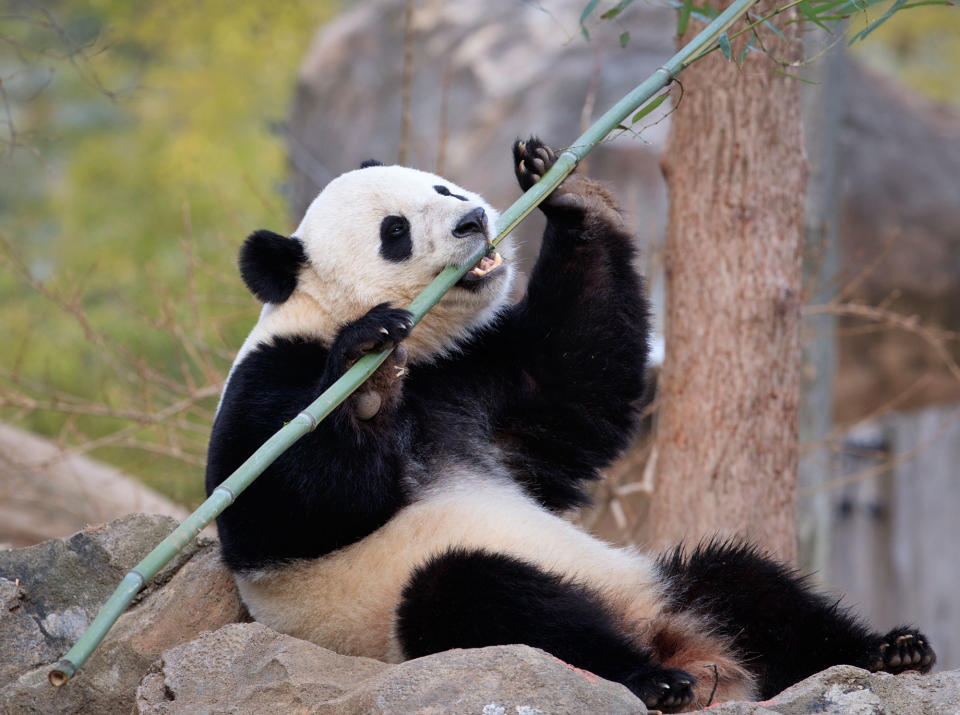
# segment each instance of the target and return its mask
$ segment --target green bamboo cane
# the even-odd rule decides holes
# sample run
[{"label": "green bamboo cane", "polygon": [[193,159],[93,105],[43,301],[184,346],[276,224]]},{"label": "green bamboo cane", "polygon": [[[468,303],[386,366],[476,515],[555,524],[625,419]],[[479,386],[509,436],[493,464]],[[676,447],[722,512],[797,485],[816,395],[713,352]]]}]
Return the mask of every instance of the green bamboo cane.
[{"label": "green bamboo cane", "polygon": [[[126,575],[77,642],[49,673],[49,682],[56,687],[64,685],[85,662],[142,587],[206,526],[218,515],[275,460],[296,441],[311,431],[370,376],[389,355],[390,349],[363,357],[317,399],[267,441],[229,477],[185,520]],[[736,0],[678,53],[611,108],[567,149],[561,152],[552,168],[500,217],[492,244],[496,246],[531,212],[548,196],[592,149],[690,64],[705,53],[758,0]],[[463,265],[444,269],[408,307],[416,324],[490,249],[479,248]]]}]

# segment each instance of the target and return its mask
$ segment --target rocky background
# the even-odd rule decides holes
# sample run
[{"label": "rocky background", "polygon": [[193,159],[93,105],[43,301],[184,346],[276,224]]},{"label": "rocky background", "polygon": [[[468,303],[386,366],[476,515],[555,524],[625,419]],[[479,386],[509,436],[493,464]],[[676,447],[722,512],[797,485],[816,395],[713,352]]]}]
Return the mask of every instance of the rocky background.
[{"label": "rocky background", "polygon": [[[73,680],[57,689],[46,680],[49,669],[80,635],[123,576],[177,524],[171,517],[131,515],[57,540],[0,552],[0,713],[258,713],[269,712],[347,715],[373,713],[474,713],[478,715],[544,715],[558,713],[646,713],[646,708],[625,687],[568,665],[539,650],[520,645],[450,651],[396,665],[338,654],[248,621],[229,572],[220,564],[216,542],[207,538],[190,545],[150,583]],[[728,703],[710,708],[725,715],[817,713],[898,714],[954,713],[960,711],[960,670],[923,676],[874,674],[848,666],[839,666],[806,680],[766,703]]]}]

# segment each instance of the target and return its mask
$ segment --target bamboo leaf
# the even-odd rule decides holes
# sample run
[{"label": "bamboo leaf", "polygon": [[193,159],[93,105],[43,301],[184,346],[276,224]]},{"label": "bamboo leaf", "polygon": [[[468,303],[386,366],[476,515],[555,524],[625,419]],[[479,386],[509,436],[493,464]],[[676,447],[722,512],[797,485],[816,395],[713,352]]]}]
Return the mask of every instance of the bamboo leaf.
[{"label": "bamboo leaf", "polygon": [[610,19],[617,16],[634,2],[634,0],[621,0],[618,5],[602,14],[601,19]]},{"label": "bamboo leaf", "polygon": [[909,3],[901,8],[901,10],[905,10],[917,7],[929,5],[941,5],[952,6],[955,4],[949,0],[923,0],[918,2]]},{"label": "bamboo leaf", "polygon": [[619,41],[621,48],[626,48],[630,40],[630,32],[623,32],[619,37]]},{"label": "bamboo leaf", "polygon": [[691,12],[693,8],[693,0],[683,0],[682,6],[678,14],[677,29],[677,35],[682,36],[686,33],[689,23]]},{"label": "bamboo leaf", "polygon": [[581,31],[585,39],[589,41],[590,37],[585,23],[588,18],[594,11],[599,4],[599,0],[589,0],[589,1],[582,12],[580,18]]},{"label": "bamboo leaf", "polygon": [[663,103],[669,96],[669,94],[662,94],[651,101],[634,114],[631,119],[631,123],[634,124],[644,117],[648,115]]},{"label": "bamboo leaf", "polygon": [[804,17],[815,24],[822,29],[830,34],[832,34],[827,26],[820,20],[811,4],[810,0],[805,0],[798,5],[799,10]]},{"label": "bamboo leaf", "polygon": [[[763,19],[762,23],[765,27],[771,30],[779,39],[784,40],[786,39],[781,30],[768,19]],[[761,17],[751,14],[750,18],[756,21],[761,21]],[[845,2],[848,0],[840,0],[840,2]]]},{"label": "bamboo leaf", "polygon": [[866,10],[872,6],[888,0],[844,0],[838,4],[833,0],[826,2],[818,2],[815,0],[810,0],[808,5],[812,10],[815,17],[822,21],[837,16],[844,18]]},{"label": "bamboo leaf", "polygon": [[849,43],[852,45],[855,41],[864,39],[876,29],[889,19],[898,11],[904,8],[909,0],[896,0],[893,5],[889,8],[885,14],[871,24],[866,28],[855,35],[851,39]]},{"label": "bamboo leaf", "polygon": [[712,20],[716,18],[720,14],[709,2],[705,2],[701,8],[697,8],[698,13],[702,16],[704,16]]},{"label": "bamboo leaf", "polygon": [[728,60],[732,60],[732,51],[727,33],[724,33],[718,37],[717,42],[724,56]]},{"label": "bamboo leaf", "polygon": [[753,31],[744,46],[738,57],[738,65],[742,66],[747,56],[754,44],[757,39],[757,35],[755,31]]},{"label": "bamboo leaf", "polygon": [[[718,11],[707,2],[702,6],[693,5],[691,1],[690,17],[693,17],[706,23],[710,22],[718,16]],[[688,2],[685,0],[667,0],[667,4],[682,11],[684,6]]]}]

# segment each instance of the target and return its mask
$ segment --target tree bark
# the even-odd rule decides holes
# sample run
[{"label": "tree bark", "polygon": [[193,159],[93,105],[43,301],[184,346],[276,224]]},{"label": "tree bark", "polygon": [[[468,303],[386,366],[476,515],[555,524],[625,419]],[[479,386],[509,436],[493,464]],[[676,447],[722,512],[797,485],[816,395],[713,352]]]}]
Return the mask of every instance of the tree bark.
[{"label": "tree bark", "polygon": [[[665,248],[666,294],[666,356],[662,373],[656,442],[657,466],[650,538],[659,547],[683,539],[689,544],[705,537],[738,535],[791,562],[796,558],[795,518],[798,429],[803,212],[806,172],[797,81],[775,73],[772,61],[753,52],[740,68],[717,51],[683,72],[683,98],[673,116],[664,162],[670,204]],[[802,56],[796,25],[779,23],[786,40],[764,31],[763,45],[771,57],[789,62]],[[762,3],[758,14],[771,10],[773,3]]]}]

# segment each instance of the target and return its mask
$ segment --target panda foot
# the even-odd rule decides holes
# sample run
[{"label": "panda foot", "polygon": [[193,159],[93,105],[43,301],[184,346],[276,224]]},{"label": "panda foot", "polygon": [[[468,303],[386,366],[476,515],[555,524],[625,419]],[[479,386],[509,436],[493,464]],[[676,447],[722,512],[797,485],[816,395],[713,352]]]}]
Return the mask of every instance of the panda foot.
[{"label": "panda foot", "polygon": [[936,661],[936,655],[925,635],[914,629],[903,627],[899,627],[892,630],[884,636],[878,647],[874,660],[869,669],[873,671],[881,671],[895,674],[910,670],[914,670],[924,674],[929,671]]},{"label": "panda foot", "polygon": [[693,703],[695,678],[684,670],[653,667],[644,670],[629,677],[623,682],[636,696],[642,700],[648,709],[666,712],[684,712]]}]

